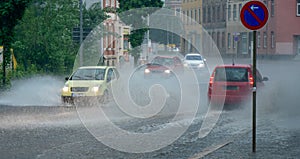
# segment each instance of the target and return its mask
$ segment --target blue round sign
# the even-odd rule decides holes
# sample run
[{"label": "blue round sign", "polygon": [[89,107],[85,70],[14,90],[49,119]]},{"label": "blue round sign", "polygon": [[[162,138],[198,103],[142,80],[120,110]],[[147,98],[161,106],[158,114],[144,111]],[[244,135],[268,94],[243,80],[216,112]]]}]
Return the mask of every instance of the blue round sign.
[{"label": "blue round sign", "polygon": [[243,25],[247,28],[251,30],[257,30],[261,28],[266,24],[268,20],[269,14],[267,7],[262,2],[258,1],[248,1],[243,7],[240,14],[241,21]]}]

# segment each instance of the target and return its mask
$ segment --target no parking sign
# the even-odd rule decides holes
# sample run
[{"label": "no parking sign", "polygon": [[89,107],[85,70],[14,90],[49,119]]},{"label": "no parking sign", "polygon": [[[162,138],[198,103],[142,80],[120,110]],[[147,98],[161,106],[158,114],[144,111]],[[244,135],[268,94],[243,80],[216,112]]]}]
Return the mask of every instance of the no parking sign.
[{"label": "no parking sign", "polygon": [[240,18],[243,25],[247,28],[251,30],[257,30],[263,27],[267,22],[269,17],[269,13],[267,8],[264,3],[263,3],[259,1],[249,1],[243,6],[240,14]]}]

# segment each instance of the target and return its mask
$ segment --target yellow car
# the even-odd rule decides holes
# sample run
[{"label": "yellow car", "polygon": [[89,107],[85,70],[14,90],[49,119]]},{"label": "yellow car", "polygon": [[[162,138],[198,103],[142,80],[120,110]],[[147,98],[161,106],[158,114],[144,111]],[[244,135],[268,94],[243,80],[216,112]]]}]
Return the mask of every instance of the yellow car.
[{"label": "yellow car", "polygon": [[67,103],[73,103],[74,99],[96,97],[101,101],[99,102],[107,102],[110,92],[110,84],[117,80],[119,78],[119,74],[116,68],[115,67],[107,66],[86,66],[82,67],[79,67],[75,72],[74,71],[70,77],[66,77],[66,82],[64,86],[61,91],[61,96],[62,102]]}]

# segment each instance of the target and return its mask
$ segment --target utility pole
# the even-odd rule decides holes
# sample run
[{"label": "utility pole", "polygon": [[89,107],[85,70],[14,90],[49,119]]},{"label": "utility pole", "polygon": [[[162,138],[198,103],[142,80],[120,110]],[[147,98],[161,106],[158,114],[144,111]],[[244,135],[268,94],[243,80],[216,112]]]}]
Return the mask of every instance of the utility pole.
[{"label": "utility pole", "polygon": [[80,16],[80,46],[79,59],[80,57],[79,61],[80,59],[79,63],[80,61],[80,66],[83,66],[83,44],[82,46],[83,38],[83,22],[82,7],[83,4],[82,0],[79,0]]},{"label": "utility pole", "polygon": [[149,47],[150,43],[149,38],[149,13],[147,16],[147,24],[148,28],[147,33],[147,43],[146,50],[147,48],[146,53],[147,53],[146,55],[146,59],[148,62],[149,58],[149,49],[150,45]]},{"label": "utility pole", "polygon": [[[101,35],[100,42],[100,59],[102,64],[104,65],[105,61],[104,60],[104,56],[103,41],[103,27],[102,29],[103,25],[100,25],[100,31]],[[102,6],[104,5],[103,0],[101,2],[101,9],[102,11],[104,7]],[[104,21],[101,23],[104,24]]]}]

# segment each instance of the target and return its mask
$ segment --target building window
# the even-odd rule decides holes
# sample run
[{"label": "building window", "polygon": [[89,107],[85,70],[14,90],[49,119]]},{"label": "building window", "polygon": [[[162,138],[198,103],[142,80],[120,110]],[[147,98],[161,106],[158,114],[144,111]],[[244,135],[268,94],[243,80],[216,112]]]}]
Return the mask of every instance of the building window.
[{"label": "building window", "polygon": [[106,6],[104,7],[106,7],[110,6],[109,1],[110,0],[106,0],[106,5],[105,3]]},{"label": "building window", "polygon": [[198,16],[199,20],[198,21],[200,25],[201,23],[201,9],[199,8],[198,12]]},{"label": "building window", "polygon": [[203,10],[203,15],[202,13],[203,18],[203,22],[206,23],[206,17],[207,19],[206,12],[206,7],[204,7]]},{"label": "building window", "polygon": [[[242,8],[242,3],[240,3],[239,6],[239,16]],[[240,16],[237,17],[240,18]]]},{"label": "building window", "polygon": [[236,47],[235,36],[237,35],[232,35],[232,41],[234,50]]},{"label": "building window", "polygon": [[231,5],[228,5],[228,13],[227,11],[228,17],[228,21],[232,20],[231,19]]},{"label": "building window", "polygon": [[217,7],[217,21],[219,22],[221,18],[219,17],[221,17],[221,13],[219,12],[221,12],[221,8],[219,4]]},{"label": "building window", "polygon": [[225,46],[225,32],[222,32],[222,39],[221,44],[222,44],[221,48],[224,48]]},{"label": "building window", "polygon": [[300,16],[300,0],[297,0],[297,16]]},{"label": "building window", "polygon": [[216,33],[214,32],[212,32],[212,38],[214,43],[216,44]]},{"label": "building window", "polygon": [[190,24],[193,24],[193,20],[194,16],[193,14],[193,10],[190,10],[191,14],[190,20]]},{"label": "building window", "polygon": [[197,11],[197,10],[195,8],[194,15],[194,19],[196,23],[198,21],[197,14],[198,16]]},{"label": "building window", "polygon": [[215,22],[216,20],[216,10],[215,6],[212,6],[212,22]]},{"label": "building window", "polygon": [[174,15],[178,15],[178,13],[180,17],[181,16],[180,13],[181,12],[180,8],[176,8],[176,14]]},{"label": "building window", "polygon": [[257,48],[260,48],[261,47],[260,42],[261,44],[261,37],[260,32],[257,32]]},{"label": "building window", "polygon": [[267,48],[267,32],[264,32],[263,39],[263,47],[266,48]]},{"label": "building window", "polygon": [[211,8],[212,7],[208,6],[208,17],[207,22],[211,22]]},{"label": "building window", "polygon": [[189,11],[187,9],[186,14],[186,19],[187,17],[186,22],[188,24],[189,24],[190,14],[189,16]]},{"label": "building window", "polygon": [[184,11],[182,11],[182,15],[183,13],[182,18],[183,21],[186,25],[186,12]]},{"label": "building window", "polygon": [[237,5],[235,3],[233,6],[233,20],[236,21],[237,19]]},{"label": "building window", "polygon": [[230,48],[231,44],[231,34],[229,32],[227,38],[228,38],[227,43],[228,41],[228,48]]},{"label": "building window", "polygon": [[273,17],[275,12],[274,11],[275,7],[274,0],[271,0],[271,16]]},{"label": "building window", "polygon": [[115,1],[116,0],[112,0],[111,3],[111,7],[115,8],[115,4],[116,6]]},{"label": "building window", "polygon": [[217,32],[217,38],[216,39],[217,43],[217,47],[220,48],[220,32]]},{"label": "building window", "polygon": [[274,33],[275,32],[271,31],[271,47],[274,48],[275,46],[275,40]]},{"label": "building window", "polygon": [[222,10],[221,14],[222,13],[223,13],[223,17],[222,18],[225,23],[226,19],[226,4],[224,4]]}]

